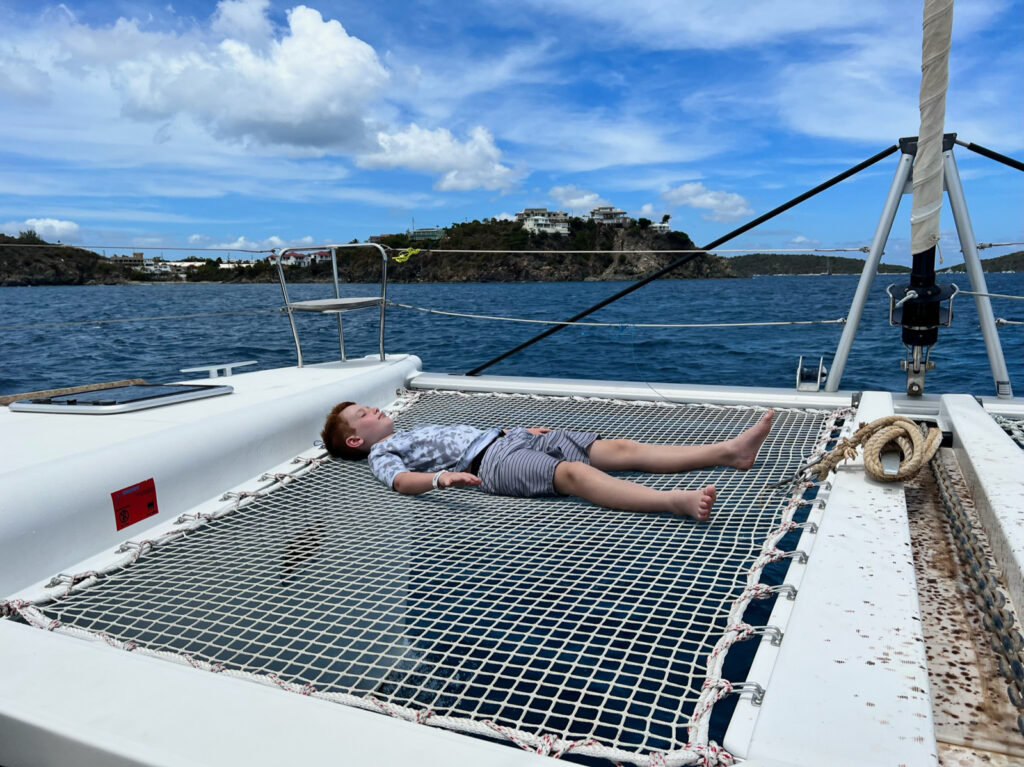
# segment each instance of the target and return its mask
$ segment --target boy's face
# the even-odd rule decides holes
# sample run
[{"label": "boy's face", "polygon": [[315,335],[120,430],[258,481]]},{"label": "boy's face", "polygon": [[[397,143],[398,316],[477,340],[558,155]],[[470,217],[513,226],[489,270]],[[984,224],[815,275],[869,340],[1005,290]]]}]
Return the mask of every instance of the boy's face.
[{"label": "boy's face", "polygon": [[358,404],[353,404],[344,409],[341,414],[355,433],[346,439],[346,443],[349,447],[368,449],[381,440],[393,434],[393,420],[378,409]]}]

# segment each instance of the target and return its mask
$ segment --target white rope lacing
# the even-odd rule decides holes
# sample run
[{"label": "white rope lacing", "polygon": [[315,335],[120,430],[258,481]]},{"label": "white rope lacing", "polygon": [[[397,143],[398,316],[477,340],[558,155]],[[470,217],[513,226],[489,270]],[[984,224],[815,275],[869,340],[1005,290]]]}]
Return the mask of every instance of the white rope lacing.
[{"label": "white rope lacing", "polygon": [[[803,529],[812,534],[818,531],[814,523],[797,523],[793,518],[798,509],[810,505],[812,509],[823,506],[825,499],[821,492],[810,502],[803,498],[804,493],[819,484],[806,479],[792,486],[783,512],[781,525],[768,535],[762,545],[761,552],[748,571],[745,588],[731,606],[726,630],[708,656],[706,679],[688,728],[690,742],[708,742],[711,713],[716,703],[729,694],[743,694],[754,689],[764,692],[762,686],[749,682],[741,686],[721,677],[728,649],[737,642],[747,639],[759,632],[741,619],[751,601],[771,597],[789,587],[783,586],[770,587],[760,582],[764,567],[785,558],[798,558],[804,563],[807,555],[801,550],[786,552],[777,548],[779,542],[793,530]],[[849,418],[855,410],[849,408],[832,412],[804,467],[816,464],[827,451],[837,421]],[[776,627],[764,627],[778,631],[781,638],[781,631]],[[809,475],[809,469],[805,468],[802,474]]]},{"label": "white rope lacing", "polygon": [[1019,445],[1024,449],[1024,421],[1020,420],[1007,418],[997,414],[992,414],[992,419]]},{"label": "white rope lacing", "polygon": [[363,697],[349,693],[320,691],[314,685],[289,682],[273,674],[253,673],[206,661],[187,654],[147,648],[132,641],[125,642],[105,633],[82,629],[50,618],[31,603],[22,600],[0,601],[0,617],[17,615],[29,624],[39,629],[61,633],[92,641],[102,641],[114,648],[147,656],[159,658],[198,669],[280,688],[284,691],[378,712],[407,721],[485,737],[497,735],[531,752],[558,758],[569,752],[586,756],[602,757],[619,762],[629,762],[643,767],[697,765],[731,765],[735,763],[728,753],[713,743],[705,746],[689,744],[669,754],[652,754],[644,756],[623,749],[607,747],[595,740],[568,741],[547,733],[539,735],[501,726],[490,720],[480,721],[455,716],[439,715],[430,710],[420,710],[392,704],[370,696]]},{"label": "white rope lacing", "polygon": [[623,323],[580,321],[558,321],[509,317],[505,316],[452,312],[389,301],[387,305],[427,313],[462,318],[559,326],[572,325],[596,327],[647,328],[693,328],[738,327],[831,324],[845,324],[846,318],[824,320],[778,321],[723,323]]}]

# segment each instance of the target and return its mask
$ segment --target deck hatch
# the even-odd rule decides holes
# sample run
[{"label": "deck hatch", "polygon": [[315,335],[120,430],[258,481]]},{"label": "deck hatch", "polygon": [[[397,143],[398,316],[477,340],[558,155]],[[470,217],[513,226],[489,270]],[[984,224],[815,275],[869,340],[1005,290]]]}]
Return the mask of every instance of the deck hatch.
[{"label": "deck hatch", "polygon": [[225,385],[168,384],[133,384],[129,385],[11,402],[9,407],[12,411],[84,414],[112,414],[141,410],[232,393],[233,387]]},{"label": "deck hatch", "polygon": [[[819,440],[831,414],[819,411],[782,410],[753,470],[714,469],[674,475],[632,477],[659,488],[715,483],[719,490],[714,519],[707,525],[665,516],[603,510],[571,499],[499,499],[474,490],[435,492],[414,499],[393,493],[374,480],[364,462],[330,461],[252,503],[148,551],[131,566],[111,571],[57,601],[38,606],[50,620],[153,650],[178,654],[204,664],[266,676],[317,694],[353,696],[430,715],[466,719],[469,732],[501,728],[576,741],[594,740],[639,763],[686,746],[687,726],[705,678],[708,653],[726,628],[729,607],[744,588],[748,571],[790,497],[785,491],[764,491],[765,486],[791,475]],[[562,426],[659,442],[699,443],[729,438],[758,420],[764,409],[421,391],[396,418],[399,428],[426,423]]]}]

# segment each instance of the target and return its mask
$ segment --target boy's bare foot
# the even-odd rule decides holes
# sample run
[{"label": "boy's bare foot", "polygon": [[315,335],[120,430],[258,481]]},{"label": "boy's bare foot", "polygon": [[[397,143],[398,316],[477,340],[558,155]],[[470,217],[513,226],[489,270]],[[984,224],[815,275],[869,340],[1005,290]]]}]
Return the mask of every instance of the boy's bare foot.
[{"label": "boy's bare foot", "polygon": [[770,431],[774,414],[773,410],[769,409],[758,423],[748,429],[741,434],[724,444],[728,446],[731,459],[725,465],[742,470],[750,469],[755,462],[759,449],[767,437]]},{"label": "boy's bare foot", "polygon": [[687,516],[699,521],[706,521],[710,518],[711,510],[716,498],[716,490],[714,485],[709,485],[697,490],[680,490],[670,491],[672,496],[672,514],[679,516]]}]

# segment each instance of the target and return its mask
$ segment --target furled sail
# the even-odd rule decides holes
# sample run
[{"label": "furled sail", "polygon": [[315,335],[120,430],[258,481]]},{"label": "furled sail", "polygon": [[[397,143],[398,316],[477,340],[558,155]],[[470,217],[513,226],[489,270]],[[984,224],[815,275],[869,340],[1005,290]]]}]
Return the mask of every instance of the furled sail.
[{"label": "furled sail", "polygon": [[920,112],[920,126],[917,151],[913,172],[913,199],[911,217],[912,254],[922,253],[939,243],[939,224],[943,193],[943,168],[942,147],[946,93],[948,85],[948,61],[952,28],[953,0],[925,0],[924,8],[922,52],[922,76],[919,102]]}]

